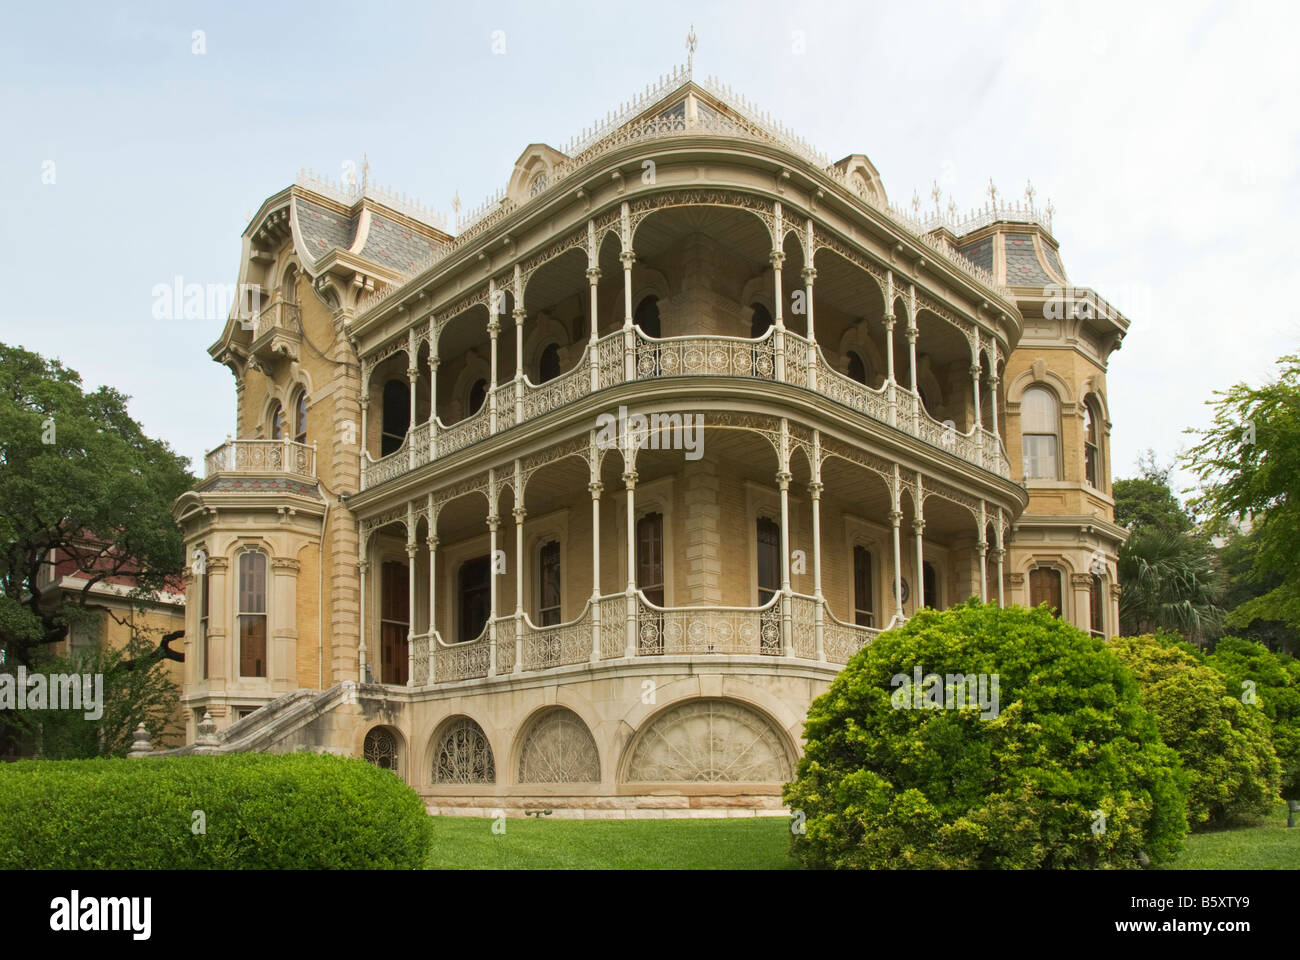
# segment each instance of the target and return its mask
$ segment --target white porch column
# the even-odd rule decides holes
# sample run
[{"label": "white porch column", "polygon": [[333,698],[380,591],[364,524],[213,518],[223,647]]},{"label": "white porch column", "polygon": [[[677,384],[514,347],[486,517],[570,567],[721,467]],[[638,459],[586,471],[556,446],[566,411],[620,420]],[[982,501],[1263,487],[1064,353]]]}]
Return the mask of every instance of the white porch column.
[{"label": "white porch column", "polygon": [[637,636],[637,600],[635,594],[636,587],[635,490],[637,475],[636,470],[627,470],[622,475],[625,483],[627,516],[626,530],[627,548],[627,584],[626,588],[627,610],[626,656],[631,657],[636,656]]},{"label": "white porch column", "polygon": [[815,640],[816,658],[820,661],[825,662],[824,638],[823,601],[821,570],[821,545],[820,498],[823,486],[819,478],[820,474],[819,463],[814,468],[814,479],[808,487],[812,508],[813,534],[813,564],[815,608]]},{"label": "white porch column", "polygon": [[887,370],[887,388],[889,408],[889,422],[891,426],[897,426],[897,386],[895,374],[894,345],[894,330],[896,319],[891,308],[890,312],[886,313],[883,319],[886,336]]},{"label": "white porch column", "polygon": [[774,279],[774,322],[773,343],[774,349],[775,379],[782,382],[785,378],[785,350],[784,343],[785,327],[783,313],[782,265],[784,260],[784,253],[778,248],[774,248],[770,254],[769,259],[773,269]]},{"label": "white porch column", "polygon": [[588,486],[592,501],[592,645],[591,663],[598,663],[601,655],[600,643],[601,629],[599,596],[600,596],[600,496],[604,485],[599,481],[592,481]]},{"label": "white porch column", "polygon": [[515,327],[516,359],[514,401],[515,408],[514,421],[518,425],[523,419],[523,398],[524,384],[523,351],[525,312],[518,306],[513,312],[512,316]]},{"label": "white porch column", "polygon": [[424,682],[431,683],[435,679],[434,664],[437,645],[436,640],[437,635],[436,624],[436,553],[439,542],[439,538],[435,535],[430,535],[426,540],[426,545],[429,562],[429,599],[428,603],[429,635],[429,648],[428,671]]},{"label": "white porch column", "polygon": [[[807,327],[810,355],[808,359],[808,385],[810,389],[817,389],[817,359],[814,318],[813,295],[814,282],[817,275],[816,269],[807,265],[802,271],[802,276],[805,286],[805,304],[807,315]],[[811,221],[809,221],[809,229],[811,232]]]},{"label": "white porch column", "polygon": [[515,542],[515,566],[516,596],[514,640],[515,646],[515,660],[512,673],[522,672],[523,654],[523,617],[524,613],[523,600],[525,570],[524,555],[524,522],[527,511],[521,506],[516,506],[513,512],[515,520],[516,533]]},{"label": "white porch column", "polygon": [[597,288],[601,273],[599,267],[588,267],[586,274],[589,283],[590,299],[590,324],[589,347],[590,387],[593,392],[599,389],[599,360],[597,354],[598,326],[599,322],[598,309],[598,292]]},{"label": "white porch column", "polygon": [[916,581],[914,610],[919,611],[926,603],[924,583],[923,535],[925,523],[923,513],[924,496],[922,475],[918,472],[916,478],[916,500],[914,506],[915,515],[913,525],[915,544]]},{"label": "white porch column", "polygon": [[363,490],[366,486],[366,481],[368,454],[368,396],[364,389],[359,399],[361,416],[361,429],[359,445],[359,469],[360,485]]},{"label": "white porch column", "polygon": [[430,440],[429,455],[430,461],[436,458],[436,440],[438,429],[437,402],[437,374],[439,363],[439,359],[434,346],[431,350],[429,361],[431,370],[430,381],[430,402],[429,431]]},{"label": "white porch column", "polygon": [[[367,574],[369,566],[367,555],[366,534],[363,533],[363,539],[361,549],[361,558],[358,562],[360,583],[359,602],[360,629],[359,656],[359,682],[366,682],[367,665]],[[231,637],[236,634],[232,630]]]},{"label": "white porch column", "polygon": [[1004,607],[1004,571],[1003,566],[1005,556],[1003,526],[1003,512],[1000,505],[996,510],[995,541],[996,547],[994,553],[996,565],[997,587],[998,607]]},{"label": "white porch column", "polygon": [[636,354],[637,338],[633,328],[632,291],[632,266],[635,261],[635,252],[625,249],[620,255],[620,260],[623,264],[624,274],[624,300],[625,310],[624,329],[625,380],[630,381],[636,379]]},{"label": "white porch column", "polygon": [[894,507],[888,515],[892,528],[892,535],[894,570],[895,616],[900,622],[904,616],[902,593],[900,527],[902,516],[902,511]]},{"label": "white porch column", "polygon": [[408,673],[407,686],[414,686],[416,682],[415,677],[415,659],[414,642],[416,611],[416,578],[415,559],[418,549],[417,543],[414,536],[414,524],[408,528],[408,538],[406,546],[408,561],[408,652],[407,661]]},{"label": "white porch column", "polygon": [[[496,505],[494,496],[492,506],[493,511],[487,518],[490,534],[490,609],[488,623],[489,645],[489,676],[497,676],[497,598],[498,594],[497,579],[497,564],[498,534],[500,522],[499,514],[495,513]],[[494,483],[492,487],[494,493]]]},{"label": "white porch column", "polygon": [[415,331],[413,327],[408,330],[408,366],[407,371],[409,395],[409,413],[406,440],[408,448],[408,463],[411,470],[417,466],[415,451],[415,446],[411,433],[415,428],[416,424],[417,402],[418,368],[416,356],[416,340]]},{"label": "white porch column", "polygon": [[488,398],[489,402],[489,433],[495,433],[497,429],[497,397],[498,375],[498,357],[497,352],[500,323],[494,312],[489,321],[487,327],[490,338],[490,382]]},{"label": "white porch column", "polygon": [[790,565],[789,526],[789,508],[788,501],[789,485],[793,475],[787,470],[783,469],[776,475],[780,490],[782,567],[781,565],[782,656],[789,657],[793,655]]},{"label": "white porch column", "polygon": [[988,545],[986,537],[987,533],[987,514],[985,502],[981,500],[978,518],[979,526],[979,534],[977,542],[977,549],[979,560],[979,577],[981,602],[987,603],[987,573],[986,564]]}]

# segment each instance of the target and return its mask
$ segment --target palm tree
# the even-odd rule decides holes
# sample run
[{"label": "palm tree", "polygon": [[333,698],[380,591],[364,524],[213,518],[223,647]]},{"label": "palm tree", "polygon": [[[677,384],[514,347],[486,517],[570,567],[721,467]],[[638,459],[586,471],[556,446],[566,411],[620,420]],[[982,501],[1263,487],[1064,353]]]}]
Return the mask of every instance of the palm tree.
[{"label": "palm tree", "polygon": [[1225,591],[1210,545],[1195,535],[1139,529],[1120,550],[1118,571],[1122,589],[1120,600],[1121,630],[1128,635],[1147,633],[1162,629],[1175,630],[1189,637],[1199,637],[1222,624],[1223,611],[1219,604]]}]

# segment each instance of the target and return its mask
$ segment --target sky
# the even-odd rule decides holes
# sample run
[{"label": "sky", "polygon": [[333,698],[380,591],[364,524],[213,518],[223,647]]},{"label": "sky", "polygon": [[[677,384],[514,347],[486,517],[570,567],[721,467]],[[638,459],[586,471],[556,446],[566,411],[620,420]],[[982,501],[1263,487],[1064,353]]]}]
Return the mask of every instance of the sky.
[{"label": "sky", "polygon": [[1272,377],[1278,356],[1300,350],[1292,233],[1300,215],[1300,3],[1019,3],[994,0],[894,3],[474,3],[95,3],[11,5],[0,40],[0,261],[7,265],[7,293],[0,301],[0,339],[61,360],[92,386],[108,384],[130,395],[132,415],[196,465],[235,428],[234,376],[205,353],[221,332],[224,318],[160,317],[154,289],[162,283],[234,284],[243,228],[262,202],[307,166],[335,178],[366,155],[373,179],[444,211],[457,193],[469,209],[503,186],[527,143],[562,144],[686,58],[686,33],[695,26],[695,75],[716,75],[833,159],[864,152],[878,168],[890,200],[906,204],[937,182],[964,212],[985,202],[990,178],[1004,198],[1022,197],[1027,182],[1055,207],[1054,232],[1072,283],[1094,288],[1128,316],[1132,326],[1108,373],[1113,476],[1133,475],[1138,454],[1149,448],[1166,464],[1195,441],[1185,431],[1209,423],[1212,391]]}]

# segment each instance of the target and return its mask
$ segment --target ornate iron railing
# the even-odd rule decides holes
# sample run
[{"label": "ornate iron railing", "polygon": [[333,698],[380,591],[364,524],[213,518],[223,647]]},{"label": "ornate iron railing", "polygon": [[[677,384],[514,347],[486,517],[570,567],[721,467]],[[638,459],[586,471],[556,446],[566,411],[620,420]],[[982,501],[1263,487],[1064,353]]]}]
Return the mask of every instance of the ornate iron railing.
[{"label": "ornate iron railing", "polygon": [[[810,389],[838,402],[1006,478],[1011,476],[1004,446],[991,432],[979,427],[963,433],[929,415],[913,393],[895,384],[892,412],[889,385],[873,390],[835,370],[819,348],[795,332],[784,331],[779,349],[774,328],[755,339],[722,336],[648,337],[634,326],[630,338],[624,329],[608,334],[594,343],[595,377],[599,390],[628,381],[626,353],[632,350],[631,379],[641,381],[683,376],[721,376],[777,380],[778,360],[783,362],[784,382]],[[453,425],[427,421],[412,428],[397,451],[375,462],[366,454],[363,488],[368,488],[489,437],[493,433],[488,401],[479,410]],[[589,343],[575,366],[551,381],[536,385],[524,377],[517,406],[514,381],[496,387],[496,433],[508,430],[592,393],[593,345]]]},{"label": "ornate iron railing", "polygon": [[314,478],[316,474],[316,446],[288,440],[228,440],[205,456],[205,477],[223,473],[260,475],[284,473]]},{"label": "ornate iron railing", "polygon": [[637,656],[674,655],[712,655],[719,654],[780,656],[782,651],[781,606],[779,593],[761,608],[724,607],[657,607],[638,592],[638,623]]},{"label": "ornate iron railing", "polygon": [[823,624],[823,641],[826,660],[831,663],[844,664],[863,647],[867,645],[883,631],[878,629],[849,624],[837,619],[827,606],[824,611]]},{"label": "ornate iron railing", "polygon": [[434,632],[433,682],[447,682],[488,677],[490,662],[490,646],[488,629],[486,625],[479,636],[473,640],[462,643],[447,644]]},{"label": "ornate iron railing", "polygon": [[578,617],[566,623],[542,627],[534,625],[525,612],[522,623],[522,634],[523,670],[532,671],[588,662],[591,658],[592,642],[591,602],[589,600]]}]

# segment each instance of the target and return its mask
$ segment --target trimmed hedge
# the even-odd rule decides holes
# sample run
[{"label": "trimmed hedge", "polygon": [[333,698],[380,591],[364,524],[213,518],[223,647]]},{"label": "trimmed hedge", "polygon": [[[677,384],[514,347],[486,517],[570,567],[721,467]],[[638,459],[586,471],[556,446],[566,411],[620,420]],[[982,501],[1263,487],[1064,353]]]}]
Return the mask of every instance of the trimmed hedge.
[{"label": "trimmed hedge", "polygon": [[[1155,864],[1172,857],[1186,833],[1187,782],[1175,752],[1160,742],[1153,716],[1140,704],[1137,682],[1102,642],[1058,619],[1046,609],[1000,608],[971,601],[943,612],[922,610],[902,627],[882,634],[856,654],[810,708],[805,728],[806,748],[784,801],[804,819],[804,832],[793,835],[792,854],[809,866],[843,868],[1130,868],[1145,854]],[[900,679],[914,677],[917,666],[925,674],[981,674],[999,678],[999,713],[985,718],[978,709],[910,709]]]},{"label": "trimmed hedge", "polygon": [[[0,765],[0,869],[413,869],[422,867],[431,841],[432,824],[418,795],[392,773],[356,759],[299,752],[287,755],[243,754],[145,759],[104,759],[69,761],[28,761]],[[202,811],[206,832],[196,833],[196,811]]]}]

